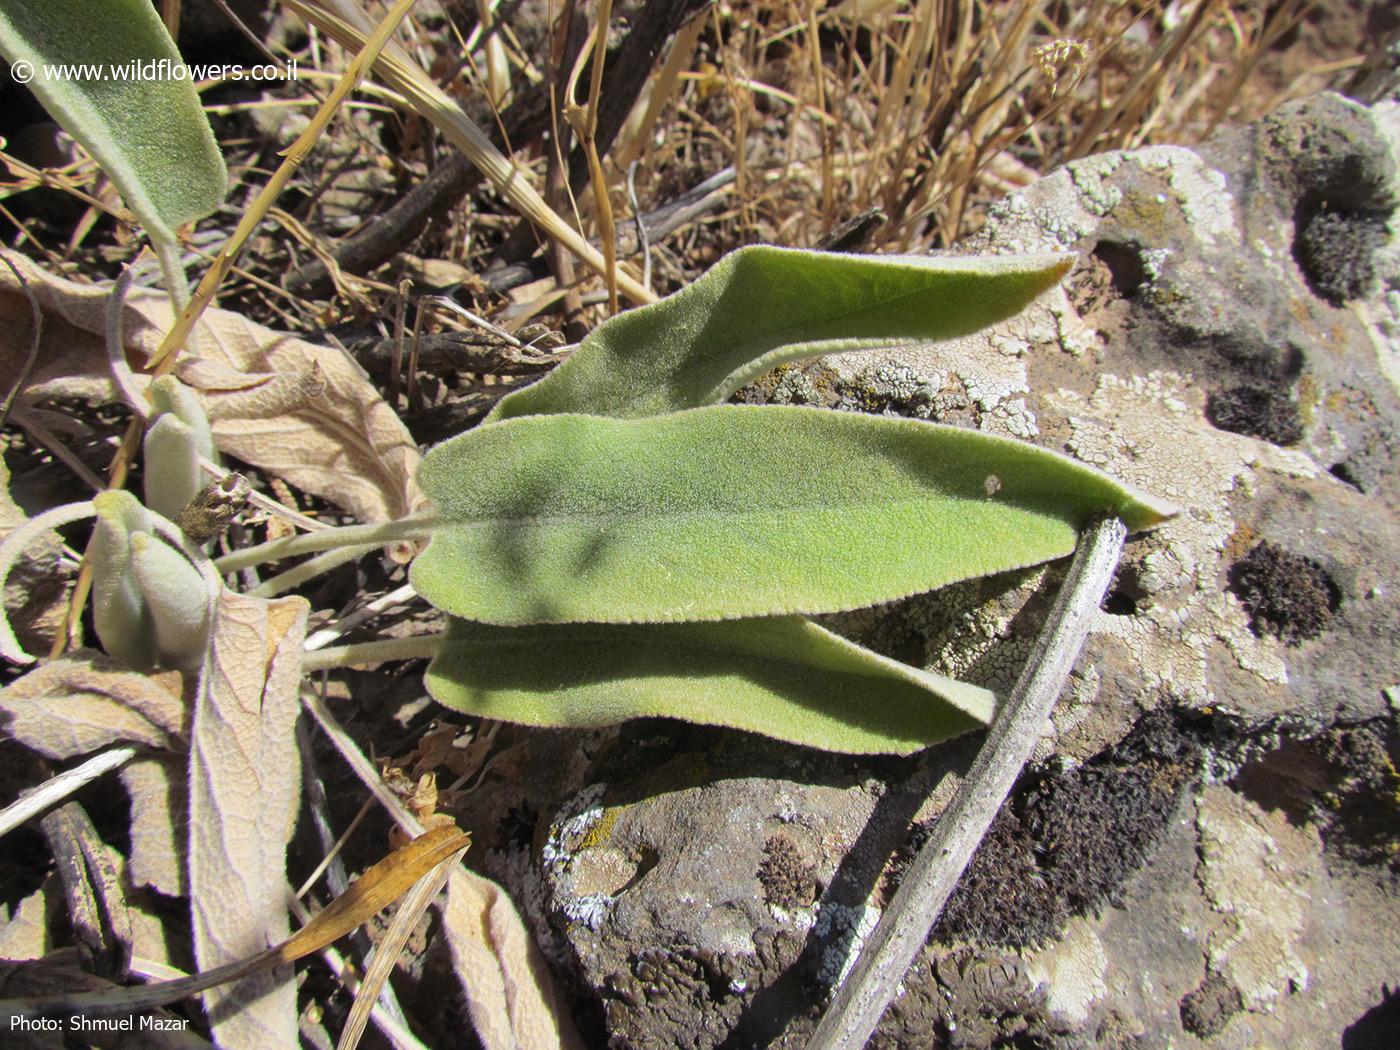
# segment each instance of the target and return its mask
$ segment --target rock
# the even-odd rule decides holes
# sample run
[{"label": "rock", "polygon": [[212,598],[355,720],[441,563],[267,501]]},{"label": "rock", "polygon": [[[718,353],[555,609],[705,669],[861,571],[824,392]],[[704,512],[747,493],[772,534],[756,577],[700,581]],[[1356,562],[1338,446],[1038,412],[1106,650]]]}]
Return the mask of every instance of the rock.
[{"label": "rock", "polygon": [[[1063,287],[997,330],[916,351],[857,353],[782,371],[742,396],[918,416],[1020,437],[1075,455],[1185,508],[1179,519],[1129,543],[1117,580],[1036,759],[997,822],[871,1045],[1329,1046],[1390,1024],[1400,945],[1394,866],[1400,847],[1394,697],[1400,684],[1400,537],[1395,456],[1400,415],[1400,248],[1387,232],[1400,190],[1400,104],[1365,106],[1325,93],[1193,149],[1157,146],[1078,160],[993,206],[987,224],[959,253],[1074,249],[1082,261]],[[487,870],[511,884],[592,1018],[592,1042],[619,1048],[801,1046],[857,945],[872,927],[919,835],[946,805],[981,738],[957,741],[906,760],[834,757],[719,730],[643,721],[606,734],[521,734],[527,764],[573,749],[575,779],[525,784],[525,826],[482,837]],[[1062,571],[1043,566],[824,621],[891,655],[1005,691],[1016,677]],[[492,828],[506,803],[483,789],[470,799],[465,826]]]}]

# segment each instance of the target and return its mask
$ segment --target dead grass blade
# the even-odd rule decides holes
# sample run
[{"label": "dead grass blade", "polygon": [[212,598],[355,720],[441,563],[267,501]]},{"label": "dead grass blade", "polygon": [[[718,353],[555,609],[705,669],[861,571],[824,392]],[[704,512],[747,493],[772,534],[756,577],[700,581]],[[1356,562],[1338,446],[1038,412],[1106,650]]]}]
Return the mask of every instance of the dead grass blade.
[{"label": "dead grass blade", "polygon": [[[0,837],[67,798],[106,773],[124,766],[136,756],[137,748],[127,745],[103,751],[76,767],[54,776],[34,789],[24,792],[12,803],[0,811]],[[0,958],[10,957],[0,953]]]},{"label": "dead grass blade", "polygon": [[[188,875],[196,959],[201,969],[210,970],[256,954],[285,939],[287,927],[286,845],[294,827],[301,787],[299,755],[295,741],[301,652],[309,606],[303,598],[289,598],[269,602],[224,591],[220,596],[214,630],[202,675],[191,730]],[[231,1045],[294,1046],[297,1036],[295,989],[287,977],[264,973],[206,995],[207,1012],[217,1041]]]},{"label": "dead grass blade", "polygon": [[186,342],[200,316],[210,304],[216,291],[232,268],[244,246],[325,130],[345,99],[355,90],[416,0],[398,0],[365,41],[339,81],[295,142],[283,152],[283,161],[254,199],[225,246],[202,278],[190,302],[169,330],[147,365],[157,375],[167,374],[170,369],[166,359]]},{"label": "dead grass blade", "polygon": [[[0,1000],[0,1016],[25,1017],[57,1017],[77,1013],[89,1015],[117,1015],[173,1003],[212,988],[291,963],[324,948],[369,919],[408,890],[418,880],[468,845],[471,837],[455,828],[443,827],[421,835],[377,863],[297,933],[276,946],[198,975],[137,987]],[[271,1044],[275,1046],[298,1045],[294,1042]]]},{"label": "dead grass blade", "polygon": [[[567,81],[564,109],[566,119],[585,151],[602,246],[610,315],[618,312],[618,282],[614,215],[597,147],[598,107],[606,54],[605,42],[611,16],[612,0],[599,0],[595,23]],[[576,104],[576,87],[584,62],[593,55],[588,103],[586,108]]]},{"label": "dead grass blade", "polygon": [[[386,84],[406,97],[418,113],[438,127],[442,134],[470,159],[518,213],[545,231],[599,275],[607,276],[607,264],[601,252],[555,212],[529,183],[527,174],[502,155],[453,98],[440,89],[427,73],[399,48],[387,47],[376,64],[376,71]],[[348,47],[358,47],[365,37],[362,12],[344,0],[281,0],[285,7]],[[649,303],[657,298],[627,271],[619,269],[617,279],[619,290],[635,303]]]},{"label": "dead grass blade", "polygon": [[450,873],[465,853],[465,845],[446,861],[417,881],[401,902],[388,929],[375,946],[373,959],[362,980],[337,1046],[337,1050],[353,1050],[358,1044],[374,1007],[403,950],[408,938],[422,916],[446,883]]}]

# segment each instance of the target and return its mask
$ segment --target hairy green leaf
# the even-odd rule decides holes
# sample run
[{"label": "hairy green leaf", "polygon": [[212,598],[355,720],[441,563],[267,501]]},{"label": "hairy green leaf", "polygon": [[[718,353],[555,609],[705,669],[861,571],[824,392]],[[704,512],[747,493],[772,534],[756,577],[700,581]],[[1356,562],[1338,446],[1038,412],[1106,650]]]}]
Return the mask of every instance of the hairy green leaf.
[{"label": "hairy green leaf", "polygon": [[992,718],[995,700],[989,691],[902,665],[863,648],[801,618],[789,616],[714,623],[638,624],[573,624],[502,628],[452,618],[445,641],[424,678],[429,692],[446,706],[486,717],[544,726],[602,726],[637,717],[666,716],[748,730],[791,742],[835,751],[906,753],[980,727]]},{"label": "hairy green leaf", "polygon": [[[213,211],[225,196],[227,171],[191,81],[170,75],[146,75],[125,65],[139,62],[153,74],[161,73],[154,63],[167,62],[167,69],[183,68],[181,58],[150,0],[7,0],[0,4],[0,53],[12,63],[12,72],[32,74],[27,86],[55,119],[92,155],[154,238],[172,242],[175,227]],[[87,64],[86,75],[63,74],[52,66]]]},{"label": "hairy green leaf", "polygon": [[905,345],[966,335],[1016,313],[1065,275],[1073,260],[1063,255],[952,257],[843,255],[755,245],[730,253],[691,285],[660,302],[615,315],[593,331],[565,363],[542,380],[501,400],[487,419],[492,422],[518,416],[577,412],[628,418],[665,413],[724,401],[741,387],[784,361],[824,354]]},{"label": "hairy green leaf", "polygon": [[1073,550],[1078,529],[1096,513],[1115,512],[1135,530],[1153,525],[1173,512],[1086,465],[1018,441],[914,420],[793,407],[722,405],[633,420],[574,415],[531,416],[475,429],[436,447],[421,463],[420,481],[441,512],[432,540],[412,566],[411,582],[426,599],[453,615],[494,624],[692,621],[854,608],[1062,556]]},{"label": "hairy green leaf", "polygon": [[145,669],[154,665],[157,656],[154,622],[133,570],[130,537],[133,531],[150,532],[153,524],[147,509],[126,490],[109,490],[94,497],[93,504],[97,520],[85,555],[93,568],[94,624],[97,634],[108,654],[138,669]]}]

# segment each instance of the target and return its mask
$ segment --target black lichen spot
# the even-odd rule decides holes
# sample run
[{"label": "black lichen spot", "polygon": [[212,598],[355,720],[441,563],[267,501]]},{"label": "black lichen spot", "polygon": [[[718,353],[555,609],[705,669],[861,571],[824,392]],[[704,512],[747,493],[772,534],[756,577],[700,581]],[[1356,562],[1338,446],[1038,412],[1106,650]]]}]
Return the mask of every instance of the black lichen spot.
[{"label": "black lichen spot", "polygon": [[1255,384],[1243,384],[1209,395],[1206,406],[1206,415],[1213,425],[1222,430],[1263,439],[1278,445],[1291,445],[1303,437],[1303,423],[1299,406],[1280,388]]},{"label": "black lichen spot", "polygon": [[1146,862],[1182,793],[1194,775],[1198,745],[1163,711],[1146,714],[1126,740],[1072,772],[1048,777],[1016,798],[998,815],[940,919],[935,934],[943,941],[964,937],[990,944],[1022,947],[1041,943],[1057,934],[1072,915],[1087,913],[1115,899],[1120,889]]},{"label": "black lichen spot", "polygon": [[1243,1009],[1243,1000],[1240,992],[1230,981],[1218,974],[1212,974],[1199,986],[1180,1000],[1179,1006],[1182,1025],[1187,1031],[1201,1039],[1210,1039],[1223,1031],[1231,1019]]},{"label": "black lichen spot", "polygon": [[[935,936],[946,943],[965,937],[990,945],[1024,946],[1040,944],[1054,936],[1070,916],[1064,901],[1047,880],[1038,863],[1032,836],[1011,808],[1004,808],[995,818],[935,928]],[[926,840],[931,828],[923,828],[920,837]]]},{"label": "black lichen spot", "polygon": [[1251,628],[1259,636],[1270,634],[1292,646],[1316,637],[1326,628],[1340,604],[1341,592],[1321,565],[1312,559],[1293,554],[1266,541],[1259,544],[1231,567],[1229,589],[1235,593],[1250,616]]},{"label": "black lichen spot", "polygon": [[788,909],[809,906],[817,897],[817,882],[814,867],[805,862],[796,846],[785,835],[773,835],[768,838],[764,847],[765,858],[760,864],[757,875],[763,890],[765,903]]},{"label": "black lichen spot", "polygon": [[1328,850],[1356,864],[1400,866],[1400,769],[1400,737],[1390,719],[1384,718],[1356,726],[1336,727],[1309,739],[1285,739],[1280,747],[1243,765],[1232,783],[1262,807],[1281,810],[1295,826],[1316,825]]},{"label": "black lichen spot", "polygon": [[1373,286],[1376,274],[1375,253],[1384,246],[1387,236],[1387,215],[1377,212],[1337,210],[1324,207],[1303,208],[1294,243],[1294,257],[1314,293],[1334,306],[1366,296]]}]

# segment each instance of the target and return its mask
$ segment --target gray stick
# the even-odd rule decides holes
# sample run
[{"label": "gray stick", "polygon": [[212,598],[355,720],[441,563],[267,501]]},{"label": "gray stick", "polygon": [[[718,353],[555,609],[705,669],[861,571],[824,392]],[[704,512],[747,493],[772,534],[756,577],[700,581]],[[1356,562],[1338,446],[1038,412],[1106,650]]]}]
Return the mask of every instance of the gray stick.
[{"label": "gray stick", "polygon": [[900,886],[807,1045],[807,1050],[861,1050],[868,1040],[1026,762],[1067,679],[1118,564],[1127,529],[1121,520],[1109,519],[1093,524],[1081,537],[1072,564],[1049,617],[1009,698],[998,712],[968,776],[904,876]]}]

